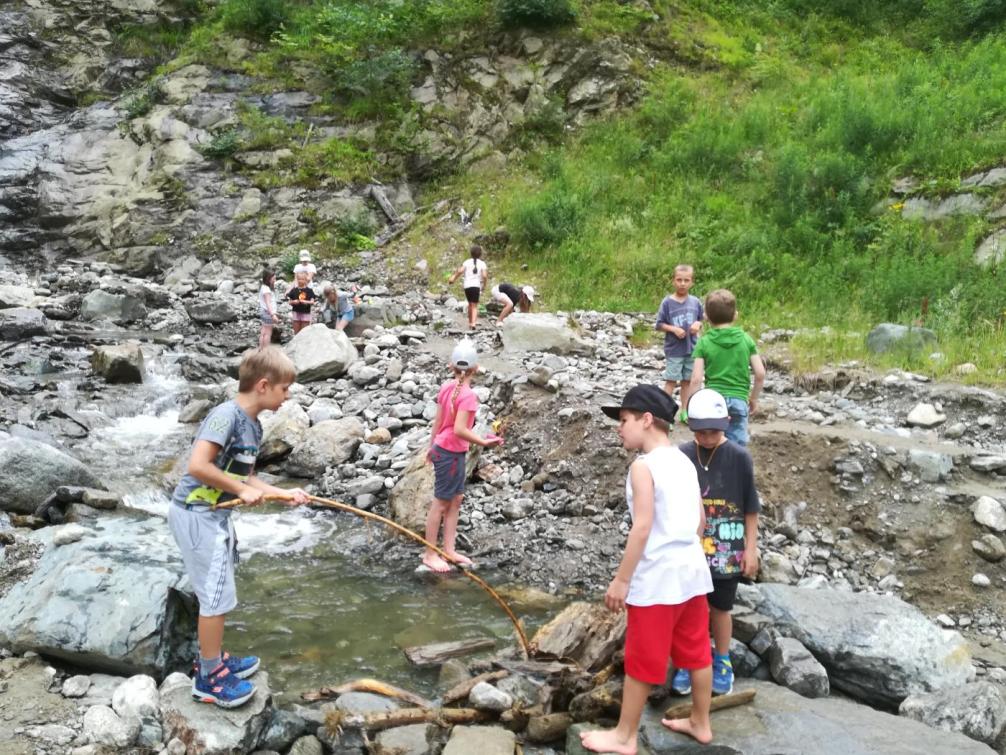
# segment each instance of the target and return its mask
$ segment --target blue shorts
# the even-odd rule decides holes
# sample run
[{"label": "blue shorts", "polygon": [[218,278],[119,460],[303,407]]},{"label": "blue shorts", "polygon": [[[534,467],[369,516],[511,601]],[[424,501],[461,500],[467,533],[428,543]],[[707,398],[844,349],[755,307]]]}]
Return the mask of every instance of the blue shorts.
[{"label": "blue shorts", "polygon": [[730,423],[725,434],[728,439],[742,446],[746,446],[749,440],[748,425],[748,419],[749,409],[747,400],[732,397],[726,397],[726,402]]},{"label": "blue shorts", "polygon": [[434,490],[434,497],[443,500],[449,500],[463,493],[465,488],[466,466],[466,452],[451,452],[434,444],[430,452],[430,458],[433,464],[435,477]]},{"label": "blue shorts", "polygon": [[355,317],[355,309],[350,309],[339,314],[339,320],[347,323],[353,321]]},{"label": "blue shorts", "polygon": [[664,380],[680,382],[690,380],[692,375],[694,360],[693,356],[686,356],[684,357],[666,357],[664,376]]}]

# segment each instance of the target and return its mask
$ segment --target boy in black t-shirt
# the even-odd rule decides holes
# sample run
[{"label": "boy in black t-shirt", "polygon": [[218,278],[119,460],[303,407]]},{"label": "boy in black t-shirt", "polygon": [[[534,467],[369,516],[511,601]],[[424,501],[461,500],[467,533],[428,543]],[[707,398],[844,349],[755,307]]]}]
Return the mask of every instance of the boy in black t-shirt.
[{"label": "boy in black t-shirt", "polygon": [[290,303],[293,311],[292,318],[293,331],[295,335],[301,330],[312,322],[312,306],[317,297],[308,282],[308,276],[306,272],[298,272],[295,277],[297,283],[287,291],[286,298]]},{"label": "boy in black t-shirt", "polygon": [[[758,572],[758,518],[760,503],[755,485],[752,460],[746,449],[726,438],[725,432],[730,422],[726,399],[713,389],[702,389],[691,395],[687,408],[688,424],[696,440],[681,445],[680,450],[695,464],[706,515],[706,527],[702,543],[712,574],[714,589],[708,596],[711,628],[714,644],[713,673],[713,694],[726,694],[733,690],[733,673],[729,652],[732,629],[731,612],[739,581],[742,577],[753,578]],[[677,671],[671,687],[681,695],[690,692],[689,674]]]}]

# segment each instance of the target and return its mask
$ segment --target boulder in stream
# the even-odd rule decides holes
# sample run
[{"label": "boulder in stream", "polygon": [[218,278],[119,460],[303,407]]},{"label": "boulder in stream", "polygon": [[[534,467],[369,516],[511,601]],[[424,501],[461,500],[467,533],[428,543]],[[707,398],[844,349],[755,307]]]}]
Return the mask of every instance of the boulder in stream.
[{"label": "boulder in stream", "polygon": [[45,335],[48,331],[48,321],[44,313],[37,309],[18,307],[12,308],[0,309],[0,340],[11,341],[16,341],[39,335]]},{"label": "boulder in stream", "polygon": [[297,379],[301,382],[310,382],[343,375],[357,358],[356,349],[344,332],[328,328],[325,324],[318,323],[309,326],[300,331],[284,348],[298,371]]},{"label": "boulder in stream", "polygon": [[308,478],[322,475],[328,467],[344,463],[351,458],[362,441],[365,433],[365,427],[357,417],[348,417],[337,420],[326,420],[307,430],[302,441],[295,446],[287,463],[287,471],[291,474]]},{"label": "boulder in stream", "polygon": [[114,294],[101,289],[95,289],[85,296],[81,304],[80,315],[83,320],[109,320],[115,322],[131,322],[144,319],[148,315],[143,301],[139,298],[124,294]]},{"label": "boulder in stream", "polygon": [[72,485],[96,488],[104,487],[87,466],[65,453],[49,445],[25,438],[10,437],[0,440],[0,510],[22,513],[31,513],[61,486]]},{"label": "boulder in stream", "polygon": [[142,351],[137,341],[111,345],[104,345],[96,347],[91,357],[92,369],[110,383],[142,383],[144,374],[144,359]]}]

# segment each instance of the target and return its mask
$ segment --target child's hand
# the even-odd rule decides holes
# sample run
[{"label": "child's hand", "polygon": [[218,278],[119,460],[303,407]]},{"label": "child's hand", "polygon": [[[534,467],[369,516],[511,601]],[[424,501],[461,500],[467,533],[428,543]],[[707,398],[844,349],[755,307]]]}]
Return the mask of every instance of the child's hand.
[{"label": "child's hand", "polygon": [[302,505],[310,502],[309,494],[301,488],[297,488],[286,491],[292,498],[286,498],[282,499],[283,505],[292,506]]},{"label": "child's hand", "polygon": [[492,433],[486,434],[485,440],[484,447],[490,448],[503,445],[505,439]]},{"label": "child's hand", "polygon": [[749,415],[755,414],[758,410],[758,403],[756,397],[752,397],[748,399]]},{"label": "child's hand", "polygon": [[756,576],[759,570],[759,555],[757,549],[746,549],[743,553],[741,566],[743,574],[747,578],[752,579]]},{"label": "child's hand", "polygon": [[264,492],[260,490],[247,485],[244,485],[238,496],[242,503],[249,506],[255,506],[261,504],[264,498]]},{"label": "child's hand", "polygon": [[701,330],[702,325],[701,321],[696,321],[691,324],[689,331],[693,335],[697,335]]},{"label": "child's hand", "polygon": [[671,333],[676,337],[680,339],[685,338],[686,332],[683,328],[676,326],[672,326]]},{"label": "child's hand", "polygon": [[621,580],[616,577],[611,581],[606,592],[604,601],[607,608],[614,612],[621,612],[625,607],[625,600],[627,596],[629,587],[628,583]]}]

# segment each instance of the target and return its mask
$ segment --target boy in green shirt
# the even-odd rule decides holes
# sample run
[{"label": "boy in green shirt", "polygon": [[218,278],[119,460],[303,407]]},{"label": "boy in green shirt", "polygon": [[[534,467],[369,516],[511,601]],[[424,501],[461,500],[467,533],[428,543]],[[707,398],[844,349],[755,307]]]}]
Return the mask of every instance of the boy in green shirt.
[{"label": "boy in green shirt", "polygon": [[[729,290],[719,289],[708,294],[705,301],[705,315],[712,327],[698,340],[693,352],[694,363],[691,381],[691,394],[707,386],[725,396],[730,420],[726,435],[728,439],[743,446],[748,444],[748,415],[757,411],[757,400],[764,382],[765,370],[754,340],[739,327],[734,326],[737,314],[735,297]],[[752,388],[751,381],[752,372],[754,380]]]}]

